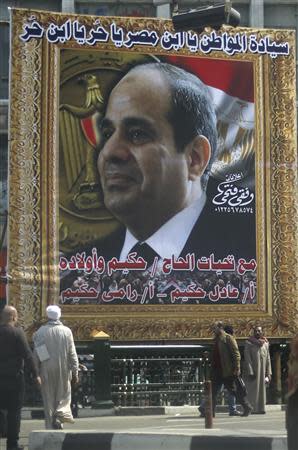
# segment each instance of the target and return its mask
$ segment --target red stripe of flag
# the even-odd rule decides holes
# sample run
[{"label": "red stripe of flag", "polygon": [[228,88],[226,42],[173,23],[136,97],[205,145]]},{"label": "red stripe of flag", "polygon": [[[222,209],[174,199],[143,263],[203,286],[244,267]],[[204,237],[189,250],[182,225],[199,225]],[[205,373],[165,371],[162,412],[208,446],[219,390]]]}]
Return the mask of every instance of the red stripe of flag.
[{"label": "red stripe of flag", "polygon": [[96,142],[96,138],[92,116],[90,116],[86,118],[81,120],[82,128],[85,136],[89,143],[94,147],[96,147],[97,143]]},{"label": "red stripe of flag", "polygon": [[239,99],[251,102],[254,102],[254,91],[253,68],[253,63],[248,61],[226,60],[192,57],[176,56],[166,56],[164,59],[169,62],[184,68],[190,72],[196,74],[206,85],[217,88],[234,97],[238,97]]}]

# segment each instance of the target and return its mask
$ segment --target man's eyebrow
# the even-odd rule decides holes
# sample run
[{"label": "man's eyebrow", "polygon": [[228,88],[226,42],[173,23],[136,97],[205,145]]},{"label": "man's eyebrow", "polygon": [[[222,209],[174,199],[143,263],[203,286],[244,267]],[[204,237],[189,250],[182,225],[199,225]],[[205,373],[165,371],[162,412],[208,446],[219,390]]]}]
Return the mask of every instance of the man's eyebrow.
[{"label": "man's eyebrow", "polygon": [[132,116],[133,117],[127,117],[123,119],[123,123],[125,127],[131,127],[136,126],[144,128],[148,130],[149,131],[156,133],[155,127],[154,126],[151,122],[151,121],[145,118],[140,117],[136,117]]},{"label": "man's eyebrow", "polygon": [[103,129],[104,128],[113,126],[113,124],[111,120],[105,117],[100,121],[100,126],[99,124],[100,129]]},{"label": "man's eyebrow", "polygon": [[[145,118],[132,116],[130,117],[126,117],[122,120],[122,124],[125,128],[134,127],[141,127],[147,130],[152,133],[156,134],[156,130],[154,126],[151,122],[151,121]],[[100,129],[102,129],[106,128],[113,127],[115,126],[113,121],[107,117],[104,117],[100,123]]]}]

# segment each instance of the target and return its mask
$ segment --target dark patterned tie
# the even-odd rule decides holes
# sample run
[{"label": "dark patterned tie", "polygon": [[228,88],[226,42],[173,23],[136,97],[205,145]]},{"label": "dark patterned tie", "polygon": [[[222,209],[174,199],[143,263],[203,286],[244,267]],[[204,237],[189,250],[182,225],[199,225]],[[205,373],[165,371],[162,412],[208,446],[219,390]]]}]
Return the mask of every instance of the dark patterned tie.
[{"label": "dark patterned tie", "polygon": [[142,257],[147,263],[147,268],[151,267],[156,256],[159,257],[159,255],[146,243],[147,242],[143,243],[138,242],[130,251],[129,253],[137,252],[137,256],[138,256]]}]

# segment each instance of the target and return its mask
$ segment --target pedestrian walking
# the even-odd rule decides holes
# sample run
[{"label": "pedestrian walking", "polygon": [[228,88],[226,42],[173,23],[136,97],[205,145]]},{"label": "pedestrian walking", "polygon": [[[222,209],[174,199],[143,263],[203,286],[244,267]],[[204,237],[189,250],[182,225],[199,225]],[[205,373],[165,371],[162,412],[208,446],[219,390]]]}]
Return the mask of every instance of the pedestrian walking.
[{"label": "pedestrian walking", "polygon": [[252,408],[247,398],[245,386],[244,386],[240,377],[240,363],[241,357],[237,343],[234,337],[224,331],[224,326],[222,322],[216,322],[213,327],[214,336],[215,334],[213,353],[211,363],[212,396],[213,408],[213,415],[215,415],[216,400],[219,392],[223,384],[230,393],[234,394],[238,403],[240,403],[243,408],[242,416],[248,416],[251,412]]},{"label": "pedestrian walking", "polygon": [[[227,391],[227,399],[229,416],[240,416],[242,415],[240,411],[237,409],[235,393]],[[198,408],[200,415],[201,418],[205,418],[205,405],[206,401],[205,397],[204,397],[201,402],[199,407]],[[223,383],[221,387],[219,390],[218,394],[223,392],[224,388],[224,387]]]},{"label": "pedestrian walking", "polygon": [[0,324],[0,408],[2,411],[1,417],[4,421],[6,412],[6,427],[0,425],[0,429],[3,428],[1,432],[7,436],[7,450],[20,450],[23,448],[18,445],[21,419],[21,410],[23,402],[25,381],[24,378],[24,365],[26,364],[33,377],[39,386],[41,382],[34,361],[32,353],[24,333],[22,329],[17,326],[18,316],[17,310],[12,306],[6,306],[2,309]]},{"label": "pedestrian walking", "polygon": [[[237,408],[236,402],[236,398],[234,392],[228,391],[227,400],[228,406],[229,416],[241,416],[241,413]],[[199,407],[200,417],[205,417],[205,399],[204,397]],[[224,327],[224,331],[229,334],[233,336],[234,334],[234,330],[232,326],[230,325],[225,325]],[[224,389],[224,385],[223,383],[219,389],[218,393],[222,393]]]},{"label": "pedestrian walking", "polygon": [[264,336],[263,331],[261,326],[255,326],[253,330],[253,335],[246,340],[244,350],[244,370],[243,372],[248,394],[248,399],[252,406],[254,414],[265,414],[266,396],[266,386],[270,383],[272,374],[268,339]]},{"label": "pedestrian walking", "polygon": [[49,305],[46,310],[48,321],[45,325],[41,326],[37,332],[33,335],[34,345],[34,354],[37,361],[42,382],[41,389],[44,407],[45,417],[45,424],[47,429],[63,429],[63,422],[74,423],[73,416],[71,410],[71,383],[77,384],[78,380],[78,359],[71,330],[60,322],[61,310],[57,305]]},{"label": "pedestrian walking", "polygon": [[286,419],[287,434],[288,444],[288,450],[297,450],[298,442],[298,334],[292,341],[290,347],[290,354],[288,364],[288,391],[287,396]]}]

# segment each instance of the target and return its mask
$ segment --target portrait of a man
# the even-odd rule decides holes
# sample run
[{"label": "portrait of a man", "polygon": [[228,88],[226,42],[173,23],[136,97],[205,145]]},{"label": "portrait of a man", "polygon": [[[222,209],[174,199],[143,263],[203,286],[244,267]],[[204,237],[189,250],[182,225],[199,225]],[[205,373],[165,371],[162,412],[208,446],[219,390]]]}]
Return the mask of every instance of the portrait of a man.
[{"label": "portrait of a man", "polygon": [[206,207],[206,193],[210,170],[217,153],[216,115],[206,86],[195,76],[176,66],[165,63],[152,63],[138,66],[125,75],[112,91],[108,101],[105,116],[100,125],[102,139],[98,162],[98,166],[106,206],[126,228],[125,238],[120,253],[114,248],[113,250],[123,261],[137,242],[146,242],[162,259],[192,252],[201,255],[207,251],[217,252],[219,257],[231,251],[239,253],[240,249],[234,246],[235,234],[229,242],[226,229],[220,224],[214,228]]},{"label": "portrait of a man", "polygon": [[[100,137],[97,164],[105,207],[119,221],[120,227],[105,238],[92,242],[82,250],[87,256],[96,248],[97,254],[103,256],[106,262],[116,257],[120,261],[126,261],[131,254],[143,257],[147,263],[147,270],[156,260],[161,265],[165,259],[183,257],[192,254],[194,258],[225,258],[229,256],[234,260],[234,270],[229,274],[210,273],[208,280],[192,268],[192,273],[180,275],[185,286],[197,281],[212,290],[216,286],[226,287],[229,283],[237,286],[239,300],[243,281],[236,273],[238,258],[255,258],[255,237],[254,216],[236,214],[231,221],[229,214],[221,215],[219,221],[212,202],[217,186],[210,174],[212,165],[217,157],[218,149],[217,119],[214,104],[207,87],[197,76],[175,65],[160,61],[136,65],[127,72],[110,91],[103,113],[97,123],[98,133]],[[110,278],[114,291],[120,282],[126,286],[131,281],[118,274],[114,274]],[[176,287],[179,276],[179,270],[172,278]],[[168,285],[161,268],[163,288]],[[254,287],[253,298],[255,297],[255,286],[253,278],[249,285]],[[138,274],[143,283],[144,274]],[[97,289],[102,290],[102,283]],[[137,277],[135,272],[133,280]]]}]

